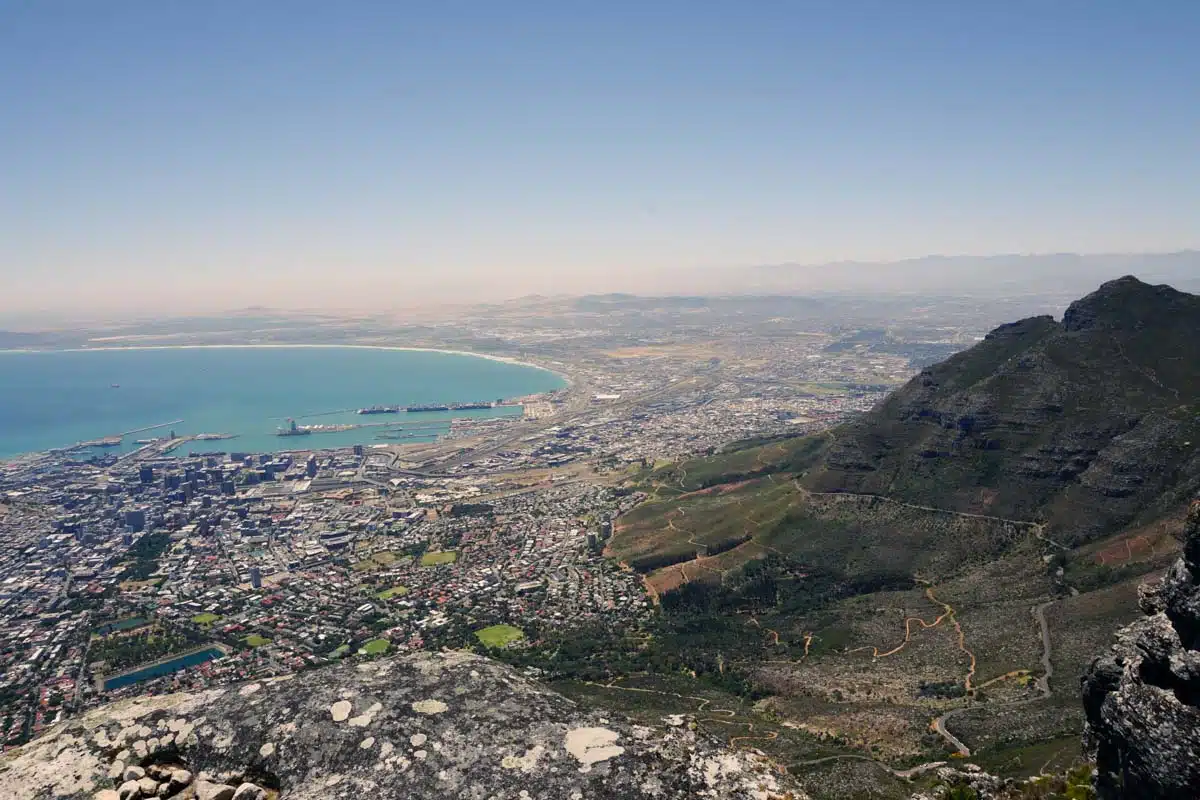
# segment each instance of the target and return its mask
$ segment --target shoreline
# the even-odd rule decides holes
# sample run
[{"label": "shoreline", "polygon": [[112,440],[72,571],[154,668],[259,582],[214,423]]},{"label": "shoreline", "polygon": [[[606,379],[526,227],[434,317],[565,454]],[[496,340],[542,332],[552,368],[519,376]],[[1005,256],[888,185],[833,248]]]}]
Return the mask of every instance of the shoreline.
[{"label": "shoreline", "polygon": [[132,345],[107,345],[89,347],[33,349],[27,348],[14,348],[0,349],[0,354],[24,354],[150,350],[227,349],[362,349],[394,351],[430,352],[479,358],[513,365],[533,368],[548,372],[562,379],[569,387],[572,383],[570,377],[554,369],[514,357],[443,348],[390,345],[305,343],[285,344],[232,344]]}]

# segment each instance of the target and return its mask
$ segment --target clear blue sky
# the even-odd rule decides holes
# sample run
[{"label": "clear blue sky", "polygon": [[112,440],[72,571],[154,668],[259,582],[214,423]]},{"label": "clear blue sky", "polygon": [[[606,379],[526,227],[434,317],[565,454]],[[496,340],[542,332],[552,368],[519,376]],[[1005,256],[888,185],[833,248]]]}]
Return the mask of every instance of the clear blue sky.
[{"label": "clear blue sky", "polygon": [[649,285],[656,274],[689,269],[783,262],[897,258],[932,253],[1167,250],[1200,245],[1200,2],[1079,0],[747,2],[298,2],[0,0],[0,273],[8,285],[0,309],[88,305],[403,305],[405,300]]}]

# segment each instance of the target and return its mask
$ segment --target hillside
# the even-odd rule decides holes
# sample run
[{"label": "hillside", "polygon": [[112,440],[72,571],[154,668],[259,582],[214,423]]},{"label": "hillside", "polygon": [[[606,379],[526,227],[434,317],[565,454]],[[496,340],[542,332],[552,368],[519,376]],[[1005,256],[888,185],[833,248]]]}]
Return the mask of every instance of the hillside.
[{"label": "hillside", "polygon": [[[626,516],[611,549],[615,556],[639,568],[652,568],[707,553],[740,549],[746,558],[761,555],[763,545],[820,559],[826,545],[795,533],[807,529],[809,519],[851,525],[852,538],[897,536],[898,520],[872,533],[881,514],[853,509],[852,505],[902,504],[914,513],[957,513],[985,525],[1015,523],[1066,547],[1079,547],[1134,525],[1150,523],[1180,509],[1200,484],[1200,406],[1200,297],[1126,278],[1111,282],[1069,307],[1061,322],[1040,316],[1000,327],[974,347],[926,369],[868,414],[821,437],[776,441],[662,469],[648,478],[655,501]],[[927,543],[910,537],[902,545],[919,567]],[[693,525],[677,519],[690,514]]]},{"label": "hillside", "polygon": [[[715,649],[722,681],[731,663],[766,700],[759,702],[783,728],[772,748],[797,731],[847,744],[890,768],[952,753],[1015,775],[1079,758],[1079,677],[1118,626],[1135,618],[1138,583],[1175,559],[1188,501],[1200,488],[1200,297],[1122,277],[1071,305],[1061,321],[1041,316],[1000,327],[974,347],[924,370],[868,414],[823,436],[754,443],[715,456],[656,469],[639,481],[649,499],[619,521],[607,552],[644,575],[645,583],[680,629],[698,631],[693,647]],[[822,797],[823,763],[806,786]]]},{"label": "hillside", "polygon": [[840,430],[822,463],[801,481],[810,490],[875,494],[951,510],[1046,522],[1048,534],[1075,544],[1118,529],[1145,515],[1153,517],[1191,497],[1200,474],[1200,428],[1197,404],[1200,388],[1200,297],[1126,278],[1111,282],[1069,307],[1060,323],[1048,317],[1031,318],[996,329],[978,345],[925,370],[868,415]]}]

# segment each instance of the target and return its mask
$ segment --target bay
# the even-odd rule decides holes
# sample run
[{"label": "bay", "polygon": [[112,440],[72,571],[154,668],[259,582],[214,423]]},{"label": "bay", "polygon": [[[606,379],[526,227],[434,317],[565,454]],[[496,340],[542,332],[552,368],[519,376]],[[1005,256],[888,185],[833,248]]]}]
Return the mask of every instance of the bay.
[{"label": "bay", "polygon": [[455,353],[348,346],[154,348],[42,352],[0,351],[0,458],[74,444],[181,419],[167,428],[126,435],[116,454],[136,448],[135,440],[167,435],[170,430],[181,436],[203,433],[236,434],[237,439],[191,442],[176,453],[213,451],[266,452],[382,443],[379,427],[298,437],[274,436],[290,416],[300,424],[397,423],[406,438],[386,442],[430,441],[439,431],[412,427],[438,422],[445,428],[451,419],[521,413],[513,407],[466,411],[357,415],[355,409],[376,405],[416,405],[493,401],[553,390],[566,385],[559,375],[536,367]]}]

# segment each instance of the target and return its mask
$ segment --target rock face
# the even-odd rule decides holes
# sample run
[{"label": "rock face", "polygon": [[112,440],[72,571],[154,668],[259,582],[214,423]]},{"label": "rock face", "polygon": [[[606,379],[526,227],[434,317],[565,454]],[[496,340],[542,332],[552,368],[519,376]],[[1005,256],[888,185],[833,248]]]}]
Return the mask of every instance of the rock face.
[{"label": "rock face", "polygon": [[1097,761],[1096,789],[1099,799],[1136,798],[1150,800],[1184,800],[1200,794],[1200,499],[1192,503],[1187,519],[1184,557],[1174,564],[1158,584],[1142,588],[1141,605],[1146,617],[1121,630],[1110,655],[1098,658],[1082,681],[1087,722],[1085,742]]},{"label": "rock face", "polygon": [[585,712],[565,698],[488,659],[464,653],[420,653],[354,665],[348,664],[267,681],[195,692],[127,700],[87,712],[0,759],[0,798],[81,799],[116,790],[142,798],[142,786],[125,784],[125,771],[136,766],[147,775],[166,776],[177,797],[206,796],[259,798],[276,789],[282,798],[439,797],[484,800],[690,798],[802,799],[804,795],[764,757],[754,752],[728,750],[673,719],[654,729]]},{"label": "rock face", "polygon": [[1127,277],[1107,283],[1069,307],[1060,323],[1049,317],[1035,317],[999,327],[974,347],[924,370],[870,413],[840,429],[822,463],[802,480],[808,489],[872,494],[945,509],[1048,523],[1048,532],[1059,541],[1074,545],[1113,532],[1144,516],[1151,519],[1188,501],[1200,484],[1200,428],[1194,408],[1200,385],[1200,297]]}]

